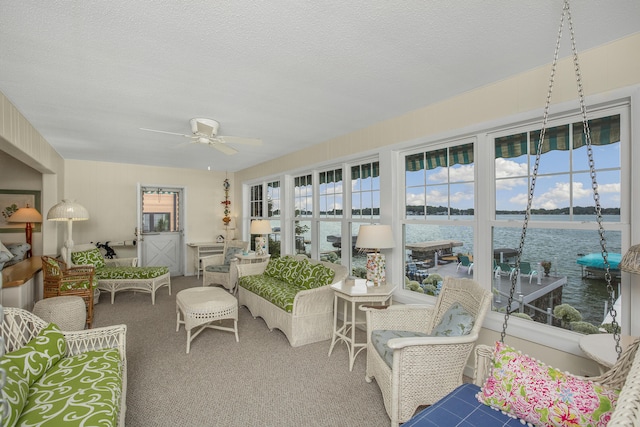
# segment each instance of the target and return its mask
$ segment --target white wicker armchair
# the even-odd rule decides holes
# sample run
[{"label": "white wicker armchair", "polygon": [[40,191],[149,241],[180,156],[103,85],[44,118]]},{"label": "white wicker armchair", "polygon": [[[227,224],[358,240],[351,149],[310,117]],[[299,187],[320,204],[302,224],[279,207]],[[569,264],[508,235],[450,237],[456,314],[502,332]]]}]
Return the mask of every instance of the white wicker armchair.
[{"label": "white wicker armchair", "polygon": [[[393,305],[383,309],[371,307],[360,307],[366,312],[367,324],[367,350],[366,381],[370,382],[374,377],[381,390],[386,410],[394,427],[410,419],[419,406],[433,404],[462,383],[464,367],[477,339],[485,316],[490,307],[492,295],[490,291],[481,287],[478,283],[470,279],[446,277],[434,307],[419,305]],[[390,339],[387,344],[393,351],[392,368],[389,367],[372,343],[371,334],[373,330],[391,330],[408,331],[429,334],[440,322],[443,315],[456,302],[463,306],[466,311],[474,317],[474,324],[469,334],[455,337],[411,337]]]},{"label": "white wicker armchair", "polygon": [[250,242],[237,240],[233,240],[226,243],[222,253],[201,258],[203,273],[203,286],[214,285],[221,285],[232,293],[237,290],[238,272],[236,267],[237,261],[235,255],[239,252],[241,253],[249,250]]}]

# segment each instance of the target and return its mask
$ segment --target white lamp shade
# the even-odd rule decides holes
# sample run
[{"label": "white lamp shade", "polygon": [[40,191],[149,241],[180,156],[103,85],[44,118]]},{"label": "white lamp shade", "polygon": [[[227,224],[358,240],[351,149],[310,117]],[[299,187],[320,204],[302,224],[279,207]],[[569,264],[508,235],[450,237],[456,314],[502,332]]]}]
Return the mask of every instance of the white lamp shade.
[{"label": "white lamp shade", "polygon": [[250,234],[254,234],[263,235],[272,233],[272,229],[269,220],[252,220],[250,228]]},{"label": "white lamp shade", "polygon": [[7,220],[7,222],[35,223],[41,223],[43,219],[41,215],[35,208],[27,207],[19,209],[10,216]]},{"label": "white lamp shade", "polygon": [[47,218],[48,220],[57,221],[73,221],[88,220],[89,216],[88,211],[84,207],[72,200],[63,199],[62,202],[55,205],[48,211]]},{"label": "white lamp shade", "polygon": [[382,249],[395,247],[394,241],[391,228],[389,225],[383,225],[378,224],[374,225],[362,225],[360,226],[356,243],[356,248],[369,249]]}]

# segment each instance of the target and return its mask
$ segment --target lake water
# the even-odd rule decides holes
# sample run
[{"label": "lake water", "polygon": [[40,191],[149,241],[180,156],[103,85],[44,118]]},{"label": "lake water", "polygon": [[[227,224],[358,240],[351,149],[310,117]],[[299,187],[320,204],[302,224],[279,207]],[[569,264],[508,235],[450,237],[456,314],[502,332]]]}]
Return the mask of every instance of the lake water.
[{"label": "lake water", "polygon": [[[543,221],[567,221],[569,217],[562,215],[546,215],[530,220],[530,226],[527,231],[522,260],[535,264],[544,260],[552,261],[552,275],[567,276],[567,283],[563,290],[563,302],[571,305],[580,311],[584,320],[596,325],[602,321],[605,310],[605,302],[608,297],[606,282],[600,279],[583,279],[581,266],[575,261],[584,254],[601,252],[599,236],[597,231],[533,228],[532,224],[539,224]],[[473,235],[470,227],[452,225],[443,221],[442,225],[407,224],[405,231],[407,243],[449,239],[463,242],[463,246],[453,248],[454,253],[473,253]],[[513,220],[518,226],[514,228],[508,227],[499,227],[494,229],[493,248],[518,248],[520,240],[523,215],[501,215],[499,219]],[[320,250],[325,253],[336,249],[327,240],[327,235],[340,235],[340,223],[323,222],[320,235]],[[621,243],[621,232],[605,231],[608,253],[620,253]],[[576,216],[575,220],[595,222],[595,215]],[[354,257],[354,266],[364,266],[365,257]],[[619,216],[603,216],[606,228],[606,222],[619,221]]]}]

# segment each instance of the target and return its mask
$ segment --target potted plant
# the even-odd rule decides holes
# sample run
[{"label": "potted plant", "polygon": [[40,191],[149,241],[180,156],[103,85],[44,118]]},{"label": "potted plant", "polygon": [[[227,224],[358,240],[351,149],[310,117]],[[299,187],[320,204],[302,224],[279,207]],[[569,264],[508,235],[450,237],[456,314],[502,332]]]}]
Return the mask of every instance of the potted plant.
[{"label": "potted plant", "polygon": [[548,277],[550,272],[551,266],[551,261],[543,261],[542,260],[541,265],[544,270],[545,276]]}]

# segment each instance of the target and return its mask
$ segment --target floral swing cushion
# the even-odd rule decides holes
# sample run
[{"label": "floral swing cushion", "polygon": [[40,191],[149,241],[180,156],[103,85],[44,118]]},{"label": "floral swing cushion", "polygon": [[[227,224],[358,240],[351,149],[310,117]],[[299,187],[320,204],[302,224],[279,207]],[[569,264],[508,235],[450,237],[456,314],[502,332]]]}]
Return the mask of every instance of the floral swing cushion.
[{"label": "floral swing cushion", "polygon": [[478,395],[478,400],[513,417],[519,418],[535,426],[605,426],[611,417],[617,401],[620,391],[555,369],[517,351],[501,342],[497,342],[494,352],[494,365],[490,374]]}]

